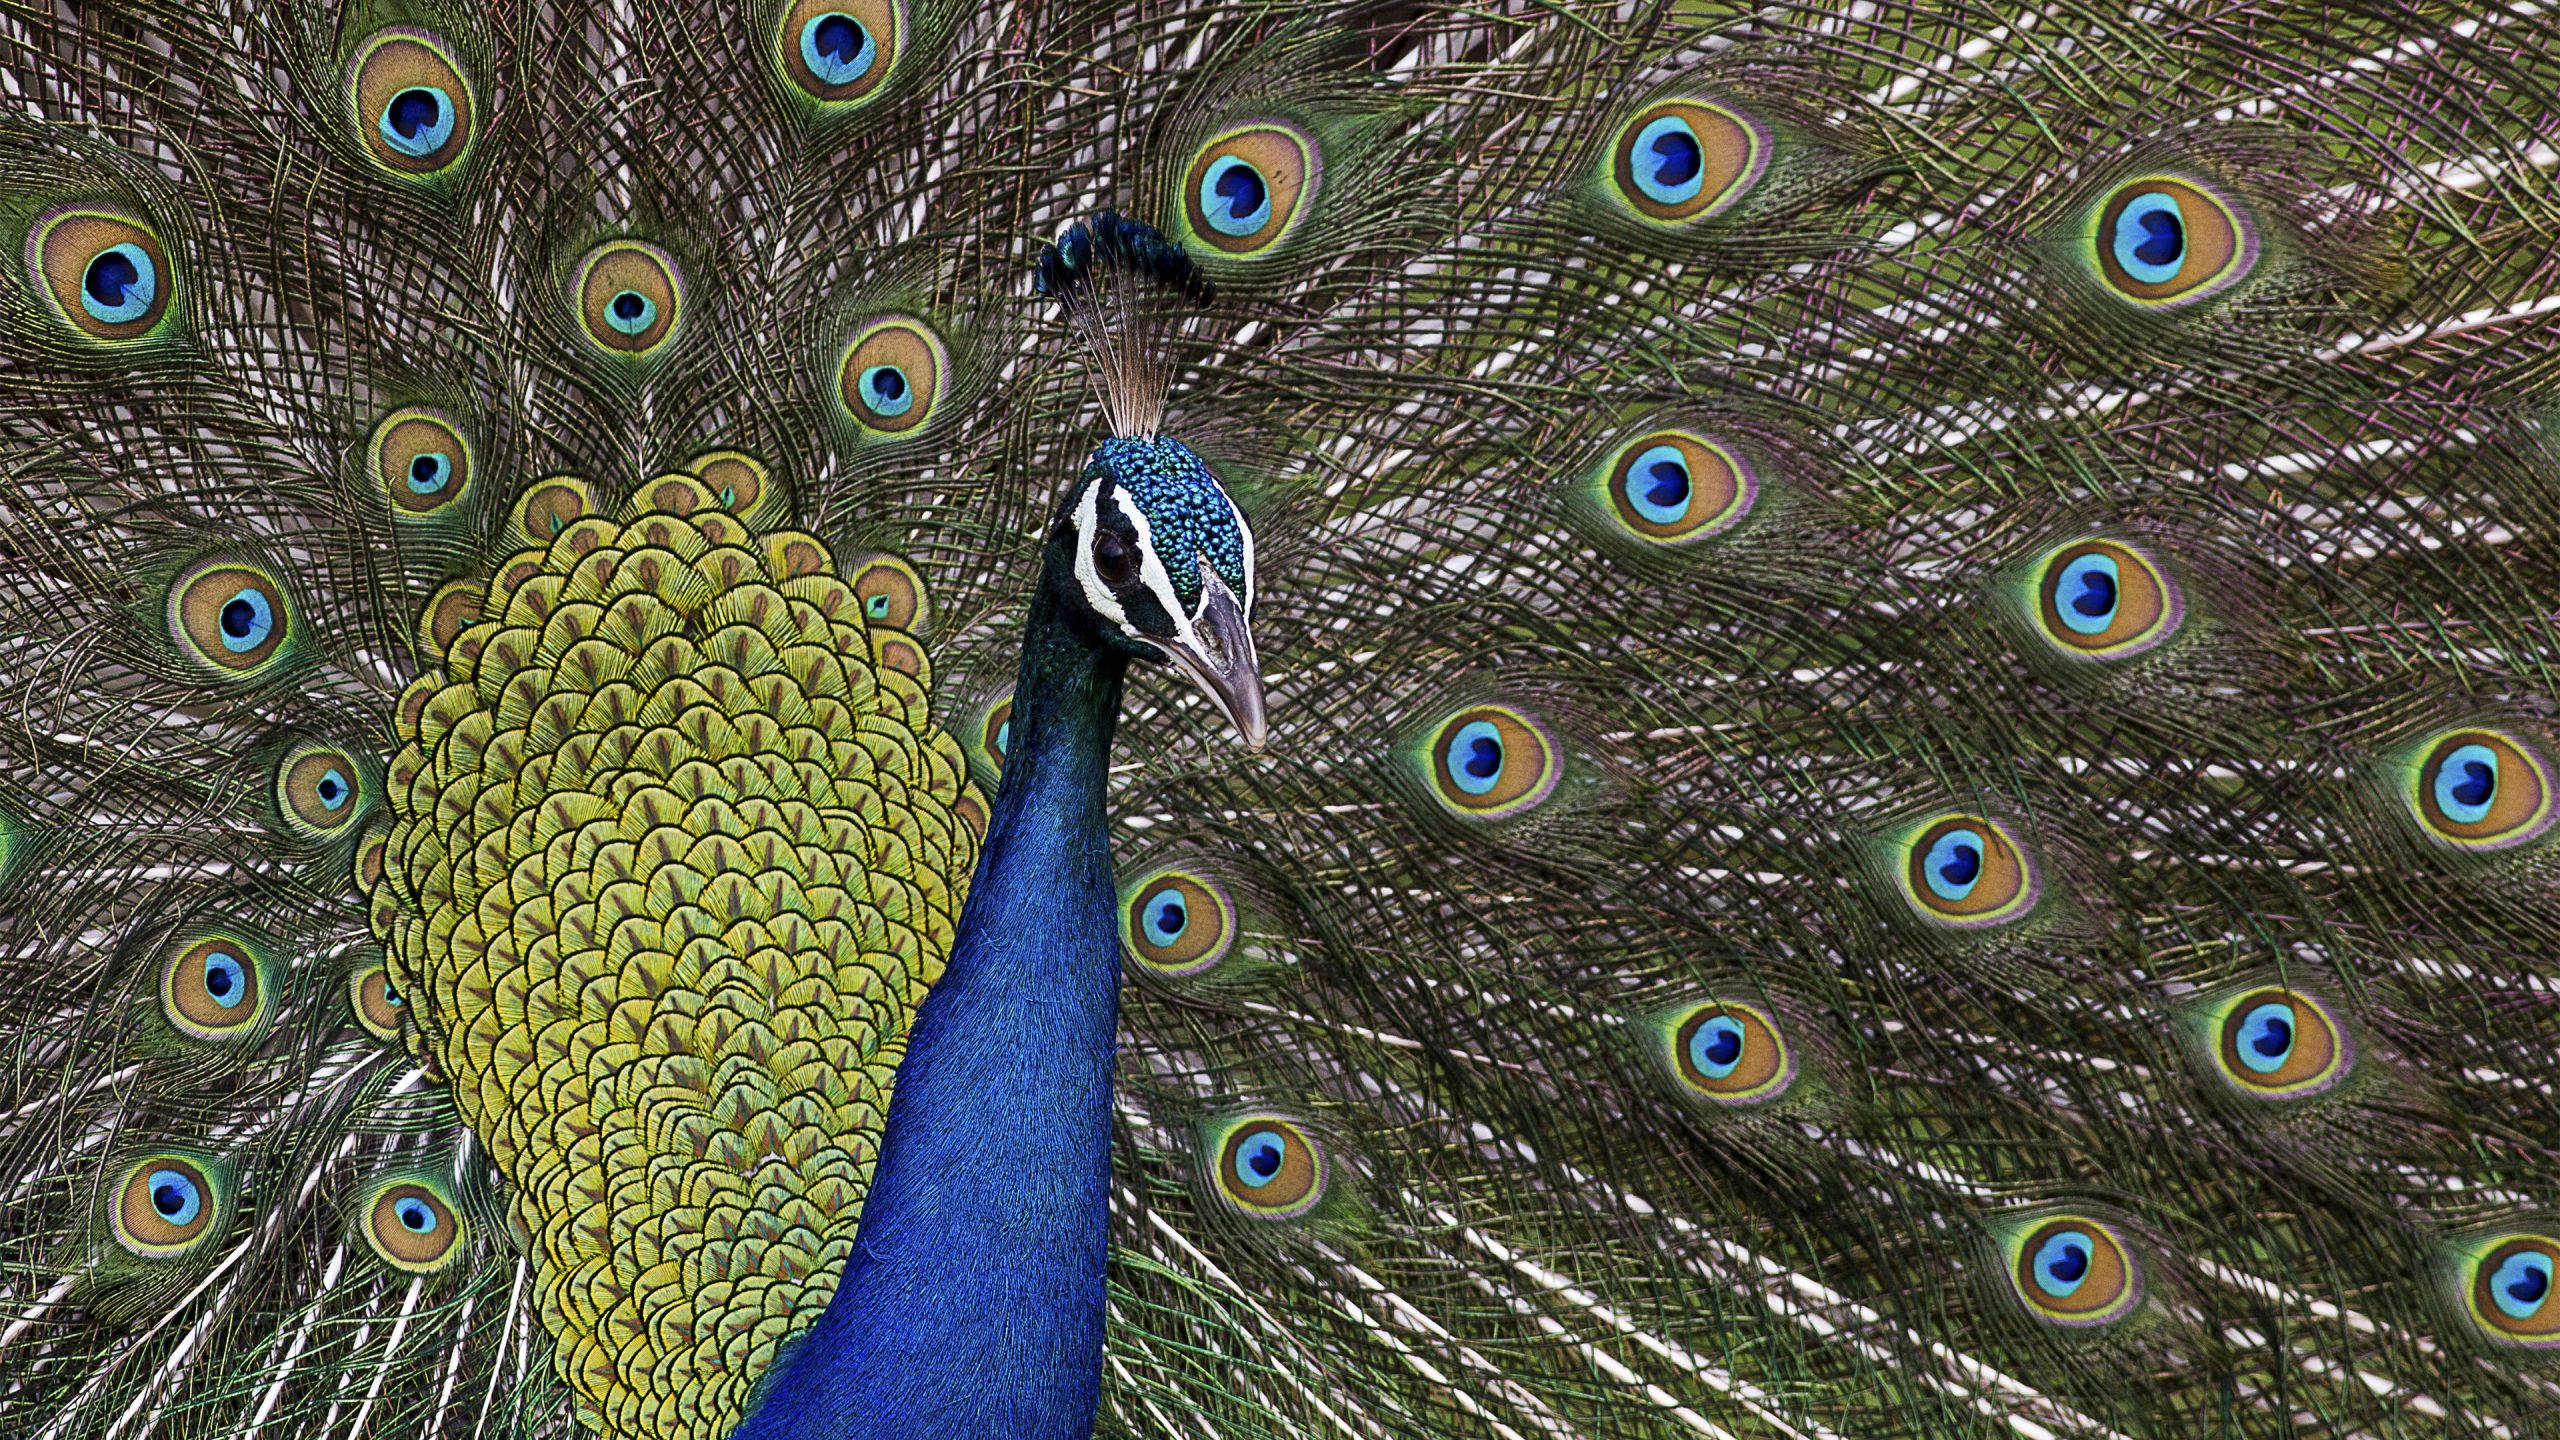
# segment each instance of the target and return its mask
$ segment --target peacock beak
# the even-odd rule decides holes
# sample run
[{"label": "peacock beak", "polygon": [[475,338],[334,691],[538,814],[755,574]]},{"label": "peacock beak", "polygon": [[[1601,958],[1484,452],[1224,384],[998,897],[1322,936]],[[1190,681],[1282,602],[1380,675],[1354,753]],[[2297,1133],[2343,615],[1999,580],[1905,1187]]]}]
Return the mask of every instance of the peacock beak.
[{"label": "peacock beak", "polygon": [[1261,752],[1267,740],[1267,719],[1257,653],[1247,617],[1232,591],[1212,568],[1203,564],[1203,599],[1186,636],[1157,641],[1166,654],[1208,694],[1233,724],[1248,751]]}]

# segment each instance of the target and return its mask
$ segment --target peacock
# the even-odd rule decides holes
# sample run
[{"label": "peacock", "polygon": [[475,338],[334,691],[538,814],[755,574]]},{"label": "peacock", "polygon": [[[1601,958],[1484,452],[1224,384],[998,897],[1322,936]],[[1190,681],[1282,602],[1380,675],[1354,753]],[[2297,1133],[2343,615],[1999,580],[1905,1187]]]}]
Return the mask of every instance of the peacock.
[{"label": "peacock", "polygon": [[2540,1436],[2560,1421],[2560,17],[2529,3],[1996,0],[332,0],[7,4],[0,33],[0,1438],[192,1437],[1785,1440]]}]

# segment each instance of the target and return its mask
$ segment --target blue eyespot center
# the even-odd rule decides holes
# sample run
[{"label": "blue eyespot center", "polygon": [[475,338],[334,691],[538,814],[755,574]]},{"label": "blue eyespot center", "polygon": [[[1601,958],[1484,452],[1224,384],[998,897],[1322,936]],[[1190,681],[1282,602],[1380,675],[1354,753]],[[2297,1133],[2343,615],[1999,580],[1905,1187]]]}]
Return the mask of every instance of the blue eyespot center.
[{"label": "blue eyespot center", "polygon": [[402,1006],[404,1002],[399,992],[386,980],[383,991],[383,999],[386,1005],[397,1007]]},{"label": "blue eyespot center", "polygon": [[2489,1287],[2493,1300],[2501,1312],[2514,1319],[2523,1320],[2533,1318],[2551,1291],[2555,1262],[2552,1254],[2537,1250],[2521,1250],[2506,1256],[2491,1272]]},{"label": "blue eyespot center", "polygon": [[2185,222],[2175,199],[2168,194],[2155,192],[2136,197],[2119,213],[2110,242],[2116,260],[2135,280],[2148,284],[2164,283],[2177,276],[2186,252]]},{"label": "blue eyespot center", "polygon": [[2063,602],[2055,607],[2065,627],[2080,635],[2097,635],[2106,632],[2118,609],[2120,590],[2120,571],[2116,560],[2103,554],[2085,554],[2065,565],[2056,589]]},{"label": "blue eyespot center", "polygon": [[2265,1074],[2277,1071],[2293,1050],[2297,1018],[2291,1004],[2273,1001],[2256,1006],[2243,1018],[2237,1052],[2242,1064],[2255,1073]]},{"label": "blue eyespot center", "polygon": [[878,58],[878,43],[869,30],[855,17],[839,12],[826,12],[804,23],[800,35],[801,58],[812,75],[827,86],[841,86],[858,80],[871,70]]},{"label": "blue eyespot center", "polygon": [[1968,897],[1980,879],[1985,841],[1975,830],[1959,828],[1942,834],[1932,844],[1924,862],[1926,881],[1932,892],[1943,900],[1956,903]]},{"label": "blue eyespot center", "polygon": [[208,953],[203,960],[203,986],[206,994],[224,1009],[236,1008],[246,998],[247,986],[245,970],[238,958],[226,952],[217,950]]},{"label": "blue eyespot center", "polygon": [[157,270],[148,254],[135,244],[126,241],[105,248],[91,259],[83,275],[82,308],[104,323],[124,323],[138,319],[147,312],[157,295]]},{"label": "blue eyespot center", "polygon": [[148,1180],[153,1208],[163,1220],[174,1226],[184,1226],[193,1222],[201,1211],[203,1202],[199,1188],[192,1179],[172,1168],[153,1171]]},{"label": "blue eyespot center", "polygon": [[350,785],[341,771],[333,768],[324,773],[315,789],[324,808],[334,811],[343,807],[352,793]]},{"label": "blue eyespot center", "polygon": [[627,335],[637,335],[647,330],[654,321],[658,309],[655,303],[637,291],[625,289],[616,293],[606,304],[606,321],[614,330]]},{"label": "blue eyespot center", "polygon": [[1671,205],[1693,200],[1702,190],[1704,174],[1704,148],[1692,124],[1677,115],[1663,115],[1651,121],[1639,131],[1633,148],[1633,179],[1646,198],[1660,204]]},{"label": "blue eyespot center", "polygon": [[257,588],[243,587],[219,611],[219,627],[224,648],[233,653],[245,653],[255,649],[267,639],[274,627],[272,604]]},{"label": "blue eyespot center", "polygon": [[394,1207],[394,1213],[404,1228],[413,1233],[422,1235],[434,1233],[438,1226],[438,1221],[433,1208],[418,1198],[410,1197],[401,1200]]},{"label": "blue eyespot center", "polygon": [[1277,1130],[1263,1129],[1247,1136],[1235,1149],[1234,1172],[1239,1183],[1249,1188],[1260,1189],[1270,1184],[1280,1171],[1287,1155],[1288,1139]]},{"label": "blue eyespot center", "polygon": [[1688,460],[1676,446],[1652,446],[1637,457],[1628,471],[1631,482],[1641,476],[1643,486],[1629,484],[1629,502],[1643,519],[1657,525],[1673,525],[1687,518],[1693,492]]},{"label": "blue eyespot center", "polygon": [[415,86],[398,91],[387,103],[377,123],[385,142],[404,155],[426,157],[442,149],[451,139],[456,121],[456,109],[449,95],[441,87]]},{"label": "blue eyespot center", "polygon": [[1238,156],[1228,155],[1216,158],[1201,175],[1199,199],[1201,210],[1212,228],[1225,235],[1240,237],[1254,235],[1270,222],[1272,211],[1269,184],[1256,166]]},{"label": "blue eyespot center", "polygon": [[1739,1064],[1745,1048],[1745,1038],[1741,1024],[1729,1016],[1717,1015],[1700,1024],[1690,1037],[1689,1058],[1696,1069],[1709,1077],[1721,1079],[1731,1074]]},{"label": "blue eyespot center", "polygon": [[879,594],[867,598],[864,603],[866,616],[873,619],[885,619],[890,611],[890,597],[885,594]]},{"label": "blue eyespot center", "polygon": [[1188,927],[1187,903],[1179,889],[1167,886],[1147,898],[1142,907],[1144,918],[1143,927],[1149,941],[1158,946],[1168,946],[1178,941]]},{"label": "blue eyespot center", "polygon": [[1493,789],[1503,769],[1504,749],[1498,729],[1489,721],[1475,720],[1461,727],[1449,742],[1446,758],[1448,771],[1453,783],[1463,792],[1470,795],[1485,795]]},{"label": "blue eyespot center", "polygon": [[421,495],[432,495],[442,490],[450,480],[454,467],[450,456],[443,452],[423,452],[413,457],[408,468],[407,485],[412,492]]},{"label": "blue eyespot center", "polygon": [[999,758],[1009,754],[1011,722],[1009,718],[998,727],[995,743],[995,751]]},{"label": "blue eyespot center", "polygon": [[2475,743],[2458,746],[2439,766],[2434,788],[2438,806],[2452,822],[2473,825],[2486,818],[2497,789],[2500,763],[2496,752],[2484,745]]},{"label": "blue eyespot center", "polygon": [[866,406],[885,419],[905,415],[916,403],[915,392],[903,370],[897,366],[884,364],[867,367],[860,374],[858,385]]},{"label": "blue eyespot center", "polygon": [[2080,1287],[2089,1274],[2094,1241],[2083,1231],[2065,1230],[2049,1236],[2039,1244],[2034,1259],[2034,1277],[2039,1289],[2058,1299],[2068,1297]]}]

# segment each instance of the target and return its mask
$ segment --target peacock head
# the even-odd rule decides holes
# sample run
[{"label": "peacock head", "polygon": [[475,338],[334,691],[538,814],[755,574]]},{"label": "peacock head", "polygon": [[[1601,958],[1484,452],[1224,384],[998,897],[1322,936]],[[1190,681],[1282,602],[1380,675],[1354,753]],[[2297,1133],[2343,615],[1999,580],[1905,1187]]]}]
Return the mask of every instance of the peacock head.
[{"label": "peacock head", "polygon": [[1260,750],[1268,733],[1261,679],[1250,622],[1254,600],[1254,542],[1249,523],[1206,463],[1186,445],[1167,436],[1118,435],[1100,444],[1060,511],[1051,542],[1071,579],[1072,600],[1081,601],[1105,643],[1146,659],[1171,662],[1197,683],[1230,719],[1248,748]]}]

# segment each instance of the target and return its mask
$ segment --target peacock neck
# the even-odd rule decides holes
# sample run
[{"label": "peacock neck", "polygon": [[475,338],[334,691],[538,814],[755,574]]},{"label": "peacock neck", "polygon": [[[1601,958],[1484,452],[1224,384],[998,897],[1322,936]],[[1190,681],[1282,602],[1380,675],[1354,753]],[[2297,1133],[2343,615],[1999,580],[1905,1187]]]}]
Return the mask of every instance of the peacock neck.
[{"label": "peacock neck", "polygon": [[1004,776],[946,970],[919,1010],[899,1072],[854,1254],[823,1317],[775,1369],[737,1440],[964,1436],[1024,1440],[1084,1440],[1094,1423],[1103,1341],[1112,1083],[1120,958],[1104,790],[1127,657],[1091,634],[1044,583],[1027,626]]}]

